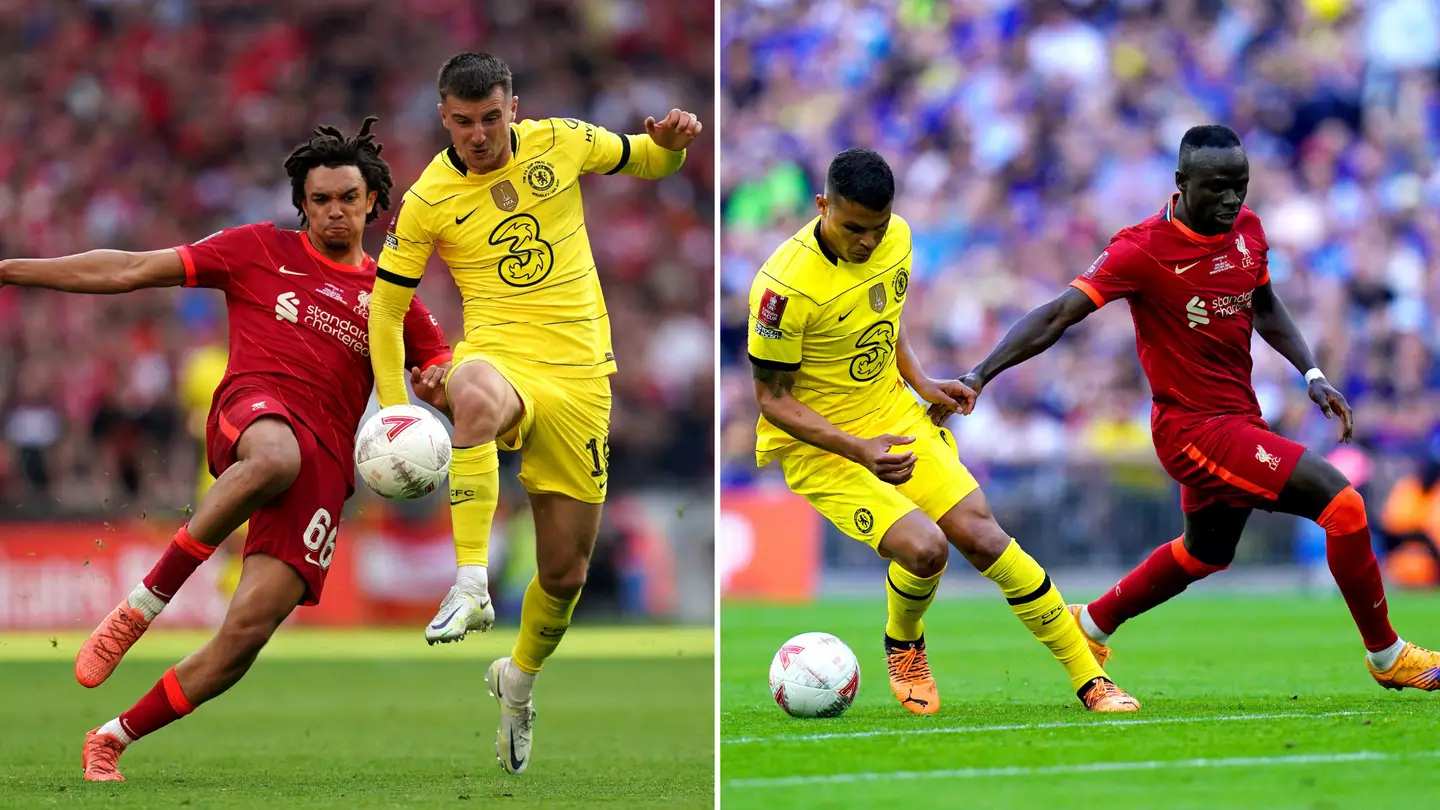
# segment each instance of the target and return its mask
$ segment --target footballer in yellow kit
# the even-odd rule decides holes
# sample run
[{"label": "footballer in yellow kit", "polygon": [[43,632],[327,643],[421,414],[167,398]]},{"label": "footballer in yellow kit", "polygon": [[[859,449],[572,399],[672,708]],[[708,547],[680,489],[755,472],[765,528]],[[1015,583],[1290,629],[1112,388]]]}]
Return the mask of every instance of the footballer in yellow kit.
[{"label": "footballer in yellow kit", "polygon": [[918,714],[939,711],[938,689],[926,655],[923,616],[932,602],[953,544],[980,573],[995,582],[1020,620],[1062,662],[1083,705],[1095,711],[1136,711],[1140,705],[1106,677],[1054,584],[1038,563],[998,526],[975,479],[960,461],[953,435],[930,421],[924,401],[955,411],[975,393],[956,381],[936,381],[926,376],[901,323],[913,265],[910,225],[892,212],[894,177],[883,157],[868,149],[851,149],[836,155],[827,172],[825,192],[815,198],[820,215],[780,246],[758,272],[751,291],[748,347],[761,415],[757,428],[757,463],[779,463],[789,487],[847,535],[866,543],[891,562],[887,574],[887,618],[884,642],[892,690],[903,707]]},{"label": "footballer in yellow kit", "polygon": [[449,487],[458,578],[423,635],[430,644],[455,641],[494,625],[488,578],[489,535],[499,495],[498,449],[521,451],[520,481],[528,491],[535,520],[537,573],[526,589],[513,654],[494,662],[484,676],[501,709],[496,751],[505,770],[518,774],[528,766],[534,713],[530,695],[535,675],[563,638],[585,579],[607,489],[611,374],[616,371],[608,316],[583,211],[579,182],[583,174],[624,174],[657,181],[682,168],[686,148],[703,128],[694,115],[676,108],[658,122],[647,118],[643,135],[618,134],[576,119],[517,120],[510,68],[490,53],[461,53],[447,61],[438,76],[439,112],[452,144],[434,158],[398,205],[379,261],[368,332],[380,406],[407,403],[400,327],[411,296],[434,252],[446,263],[463,299],[465,332],[445,381],[454,433]]}]

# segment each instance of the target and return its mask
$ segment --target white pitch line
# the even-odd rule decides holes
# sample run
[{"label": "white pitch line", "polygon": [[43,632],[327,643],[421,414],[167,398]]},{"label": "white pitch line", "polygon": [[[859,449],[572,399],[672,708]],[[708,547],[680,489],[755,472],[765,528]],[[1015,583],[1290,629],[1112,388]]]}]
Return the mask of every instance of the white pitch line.
[{"label": "white pitch line", "polygon": [[871,772],[789,777],[734,779],[728,781],[727,786],[734,788],[770,787],[887,781],[897,779],[964,779],[1027,776],[1040,776],[1085,773],[1154,770],[1178,768],[1235,768],[1376,761],[1440,756],[1440,751],[1393,754],[1362,751],[1350,753],[1314,754],[1262,757],[1206,758],[1121,762],[1105,762],[1035,767],[1019,766],[921,771]]},{"label": "white pitch line", "polygon": [[1289,713],[1241,714],[1198,717],[1163,717],[1123,721],[1079,722],[1059,722],[953,727],[927,727],[903,729],[894,728],[852,732],[839,732],[797,735],[779,735],[767,737],[743,737],[722,740],[726,744],[795,742],[892,736],[906,736],[926,734],[965,734],[1050,729],[1081,728],[1111,728],[1135,726],[1190,723],[1263,721],[1281,719],[1304,719],[1367,715],[1372,712],[1354,711],[1337,711],[1322,713]]}]

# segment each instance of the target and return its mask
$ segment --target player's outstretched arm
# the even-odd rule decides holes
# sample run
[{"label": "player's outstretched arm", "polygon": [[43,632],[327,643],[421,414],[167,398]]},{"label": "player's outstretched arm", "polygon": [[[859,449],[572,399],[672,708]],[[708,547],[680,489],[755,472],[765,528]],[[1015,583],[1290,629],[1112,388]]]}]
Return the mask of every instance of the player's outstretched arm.
[{"label": "player's outstretched arm", "polygon": [[687,148],[703,130],[703,126],[696,115],[679,109],[673,109],[658,122],[652,117],[644,121],[645,135],[630,135],[627,140],[631,153],[623,159],[620,173],[651,180],[664,178],[679,170],[685,161]]},{"label": "player's outstretched arm", "polygon": [[59,258],[45,259],[12,259],[0,261],[0,286],[10,285],[50,289],[72,293],[99,294],[119,294],[145,288],[181,286],[187,278],[180,252],[171,249],[143,252],[131,252],[101,249]]},{"label": "player's outstretched arm", "polygon": [[1353,433],[1353,414],[1343,395],[1329,383],[1316,365],[1312,352],[1287,309],[1268,280],[1255,288],[1252,297],[1255,331],[1272,347],[1306,377],[1309,397],[1319,405],[1327,419],[1339,414],[1341,421],[1340,442],[1349,442]]},{"label": "player's outstretched arm", "polygon": [[1030,311],[1013,326],[984,360],[960,380],[978,395],[983,386],[1003,371],[1043,352],[1058,341],[1067,329],[1097,310],[1095,302],[1085,293],[1073,287],[1067,287],[1061,294],[1051,301]]},{"label": "player's outstretched arm", "polygon": [[912,452],[890,453],[891,446],[913,443],[913,437],[884,435],[864,440],[840,429],[817,412],[794,397],[792,391],[795,381],[795,371],[752,362],[755,396],[762,413],[769,422],[796,439],[864,466],[883,481],[897,485],[910,479],[916,458]]}]

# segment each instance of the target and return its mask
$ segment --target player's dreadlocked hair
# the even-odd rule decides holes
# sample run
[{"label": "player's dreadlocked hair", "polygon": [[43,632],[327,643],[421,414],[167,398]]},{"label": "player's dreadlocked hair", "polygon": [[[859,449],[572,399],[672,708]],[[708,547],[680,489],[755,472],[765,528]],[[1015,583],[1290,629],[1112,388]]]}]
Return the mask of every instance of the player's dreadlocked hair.
[{"label": "player's dreadlocked hair", "polygon": [[1182,167],[1188,163],[1194,152],[1206,148],[1229,149],[1243,146],[1241,140],[1237,133],[1229,127],[1217,123],[1192,127],[1182,137],[1178,157],[1178,165]]},{"label": "player's dreadlocked hair", "polygon": [[891,205],[895,191],[894,177],[891,169],[883,157],[872,150],[861,148],[849,148],[835,156],[829,166],[826,179],[827,193],[836,195],[873,211],[883,211]]},{"label": "player's dreadlocked hair", "polygon": [[316,128],[309,139],[294,150],[283,164],[292,183],[292,200],[299,213],[302,226],[309,224],[303,206],[305,195],[305,182],[310,171],[319,167],[336,168],[344,166],[356,166],[364,179],[366,190],[377,192],[376,202],[366,219],[367,224],[377,219],[381,211],[388,208],[392,183],[390,167],[380,156],[383,146],[370,131],[372,125],[379,120],[371,115],[365,119],[357,135],[348,138],[333,126],[323,125]]}]

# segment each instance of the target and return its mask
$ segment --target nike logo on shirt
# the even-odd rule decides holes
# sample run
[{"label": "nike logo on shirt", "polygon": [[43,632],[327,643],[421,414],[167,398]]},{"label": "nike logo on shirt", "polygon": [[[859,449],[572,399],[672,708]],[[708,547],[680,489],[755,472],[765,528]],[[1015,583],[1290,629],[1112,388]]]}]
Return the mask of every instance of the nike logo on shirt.
[{"label": "nike logo on shirt", "polygon": [[1183,267],[1176,265],[1175,272],[1177,275],[1182,274],[1189,269],[1193,268],[1201,262],[1198,261]]}]

